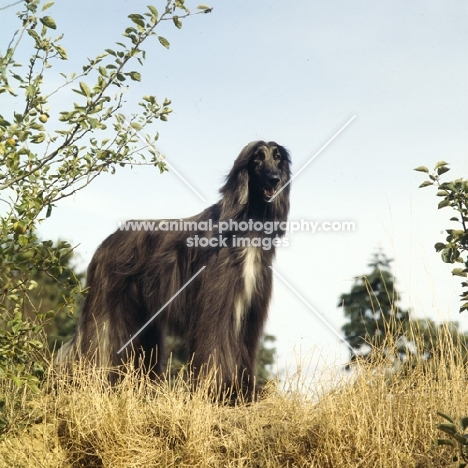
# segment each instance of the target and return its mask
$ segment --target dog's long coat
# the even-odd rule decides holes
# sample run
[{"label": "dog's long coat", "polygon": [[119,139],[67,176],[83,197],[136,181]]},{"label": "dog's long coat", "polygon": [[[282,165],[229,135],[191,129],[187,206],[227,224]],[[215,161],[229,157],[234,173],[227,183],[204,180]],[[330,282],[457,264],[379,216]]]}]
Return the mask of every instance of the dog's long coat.
[{"label": "dog's long coat", "polygon": [[[87,283],[89,290],[74,337],[59,350],[59,360],[67,359],[74,354],[95,359],[99,365],[119,366],[130,357],[150,371],[161,374],[165,366],[164,355],[165,336],[170,332],[182,336],[191,356],[196,374],[205,366],[216,367],[220,382],[229,387],[235,383],[248,395],[252,395],[256,365],[256,354],[266,318],[272,291],[272,264],[275,253],[275,245],[285,233],[277,224],[286,221],[289,209],[290,156],[284,148],[273,142],[255,141],[246,146],[239,155],[222,188],[220,201],[197,215],[181,221],[195,222],[212,221],[213,231],[118,230],[106,239],[97,250],[88,268]],[[137,331],[203,267],[203,271],[135,338]],[[247,222],[276,223],[273,232],[262,230],[236,230],[240,222]],[[193,241],[196,235],[207,242],[214,237],[213,246],[195,247]],[[229,223],[231,229],[220,231],[220,222]],[[118,350],[133,336],[133,341],[118,355]]]}]

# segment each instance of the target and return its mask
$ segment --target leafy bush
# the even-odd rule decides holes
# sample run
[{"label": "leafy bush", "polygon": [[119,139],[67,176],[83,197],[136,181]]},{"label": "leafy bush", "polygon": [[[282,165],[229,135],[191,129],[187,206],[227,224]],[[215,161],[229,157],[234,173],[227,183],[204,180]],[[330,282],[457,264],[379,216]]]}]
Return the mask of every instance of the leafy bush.
[{"label": "leafy bush", "polygon": [[[458,466],[458,468],[465,468],[468,464],[468,434],[465,433],[468,428],[468,417],[461,418],[460,422],[461,432],[453,419],[445,413],[438,411],[437,414],[449,422],[436,424],[436,427],[450,437],[447,439],[437,439],[436,444],[439,446],[445,446],[458,447],[460,457],[463,461]],[[459,461],[459,456],[454,456],[452,460],[455,462]]]},{"label": "leafy bush", "polygon": [[[17,16],[18,28],[0,57],[0,97],[8,103],[0,105],[0,199],[1,203],[0,235],[2,239],[0,246],[0,379],[6,379],[20,387],[26,384],[35,390],[42,371],[43,325],[57,313],[57,309],[43,311],[34,292],[39,286],[34,277],[39,273],[64,284],[58,308],[73,314],[77,298],[83,294],[81,283],[66,262],[73,248],[65,241],[54,246],[51,241],[40,241],[37,236],[38,224],[52,214],[55,203],[84,188],[103,172],[114,173],[119,166],[138,164],[151,164],[162,172],[166,170],[163,158],[154,147],[159,135],[151,126],[158,121],[166,121],[171,111],[169,98],[159,102],[155,96],[144,96],[140,102],[141,114],[128,117],[123,113],[124,102],[123,97],[128,81],[140,81],[141,75],[134,67],[138,62],[141,66],[146,58],[142,44],[154,35],[165,48],[169,48],[168,40],[155,32],[161,21],[171,21],[180,30],[182,19],[191,15],[183,0],[168,0],[161,14],[154,6],[148,6],[144,14],[129,14],[130,24],[125,30],[122,41],[91,59],[77,73],[54,75],[53,65],[68,59],[67,52],[61,44],[63,34],[57,35],[58,26],[48,11],[54,2],[42,3],[38,0],[25,0]],[[51,108],[52,97],[73,89],[77,99],[75,103],[63,101],[63,109]],[[31,48],[29,62],[24,66],[17,61],[20,45]],[[63,83],[51,92],[45,84],[61,79]],[[136,132],[145,131],[143,149]],[[210,10],[203,6],[199,14]]]},{"label": "leafy bush", "polygon": [[[428,174],[428,179],[421,184],[420,188],[431,186],[436,186],[438,190],[436,195],[442,198],[438,205],[438,209],[449,207],[456,211],[457,215],[450,218],[450,221],[458,223],[459,229],[446,229],[448,235],[444,242],[439,242],[435,244],[436,251],[441,253],[442,261],[446,263],[458,263],[462,266],[452,269],[452,275],[467,278],[468,273],[468,179],[461,178],[447,182],[441,182],[441,176],[450,170],[446,161],[439,161],[435,166],[432,174],[429,173],[429,169],[424,166],[419,166],[414,170]],[[462,285],[464,289],[461,295],[461,303],[460,312],[468,310],[468,282],[463,280]]]}]

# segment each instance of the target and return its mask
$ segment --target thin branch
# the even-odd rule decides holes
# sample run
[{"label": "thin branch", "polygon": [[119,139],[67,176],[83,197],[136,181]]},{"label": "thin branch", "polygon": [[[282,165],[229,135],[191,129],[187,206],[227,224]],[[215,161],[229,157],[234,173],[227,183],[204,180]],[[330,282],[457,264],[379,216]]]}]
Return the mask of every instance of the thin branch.
[{"label": "thin branch", "polygon": [[[17,40],[13,47],[11,47],[12,42],[13,44],[14,39],[18,32],[18,30],[14,33],[12,38],[8,46],[5,57],[9,56],[4,66],[5,72],[5,76],[9,65],[12,61],[17,48],[21,40],[31,21],[30,17],[27,17],[23,24],[21,31]],[[1,8],[3,9],[7,8],[11,5]],[[16,2],[19,3],[21,2]]]},{"label": "thin branch", "polygon": [[85,77],[87,73],[83,73],[79,75],[77,75],[73,78],[69,80],[66,79],[66,82],[58,87],[53,91],[49,94],[44,97],[44,98],[46,101],[53,95],[70,84],[74,83],[77,79],[82,78],[84,75]]},{"label": "thin branch", "polygon": [[9,182],[2,185],[0,185],[0,190],[6,189],[10,187],[16,183],[21,181],[33,174],[39,170],[56,157],[62,149],[68,146],[73,143],[73,139],[75,135],[79,129],[79,124],[69,135],[64,143],[59,148],[54,151],[48,156],[42,160],[39,164],[27,172],[13,179]]},{"label": "thin branch", "polygon": [[4,6],[5,7],[0,7],[0,11],[3,10],[4,10],[19,4],[24,2],[22,1],[24,0],[20,0],[18,1],[17,1],[11,4]]}]

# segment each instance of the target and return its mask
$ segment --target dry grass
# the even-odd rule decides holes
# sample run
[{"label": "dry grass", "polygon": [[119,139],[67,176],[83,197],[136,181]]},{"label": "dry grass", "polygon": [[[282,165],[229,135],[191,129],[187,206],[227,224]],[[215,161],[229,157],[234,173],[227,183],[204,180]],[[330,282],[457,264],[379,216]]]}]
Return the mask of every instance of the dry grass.
[{"label": "dry grass", "polygon": [[242,404],[234,407],[211,402],[203,388],[195,393],[191,393],[184,382],[157,385],[130,373],[117,388],[108,389],[100,372],[81,372],[78,385],[70,385],[59,379],[54,381],[54,388],[33,397],[22,399],[22,408],[29,415],[30,423],[21,429],[10,430],[0,441],[0,466],[17,467],[108,467],[117,468],[140,467],[311,467],[329,468],[370,467],[395,468],[452,466],[450,451],[433,446],[433,440],[440,435],[435,427],[437,409],[458,417],[468,413],[465,366],[456,363],[456,352],[451,348],[442,362],[434,362],[430,369],[420,365],[408,373],[398,373],[389,378],[382,362],[378,368],[360,367],[352,384],[343,382],[339,390],[327,391],[318,400],[297,391],[281,392],[272,384],[264,399],[254,404]]}]

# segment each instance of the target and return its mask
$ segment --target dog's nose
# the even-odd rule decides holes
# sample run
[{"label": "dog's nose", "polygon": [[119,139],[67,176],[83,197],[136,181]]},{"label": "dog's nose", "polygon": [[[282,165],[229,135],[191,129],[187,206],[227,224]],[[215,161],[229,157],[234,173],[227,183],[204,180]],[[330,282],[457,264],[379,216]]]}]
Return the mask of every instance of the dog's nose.
[{"label": "dog's nose", "polygon": [[268,179],[270,184],[274,188],[279,184],[280,180],[280,179],[279,175],[275,174],[274,175],[270,175]]}]

